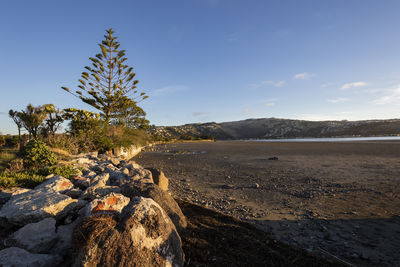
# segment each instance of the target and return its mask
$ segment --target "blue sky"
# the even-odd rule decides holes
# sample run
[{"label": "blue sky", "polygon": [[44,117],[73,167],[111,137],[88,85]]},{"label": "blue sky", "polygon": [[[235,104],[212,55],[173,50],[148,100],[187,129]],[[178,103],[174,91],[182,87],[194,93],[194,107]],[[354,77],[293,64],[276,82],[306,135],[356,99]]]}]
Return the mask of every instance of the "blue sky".
[{"label": "blue sky", "polygon": [[91,109],[77,99],[61,90],[61,86],[75,88],[80,74],[89,62],[88,58],[99,52],[98,44],[103,38],[105,29],[113,27],[123,48],[127,51],[128,64],[135,68],[140,89],[150,96],[142,105],[153,125],[178,125],[186,123],[214,121],[219,122],[251,118],[270,117],[317,120],[400,118],[400,1],[339,0],[331,1],[284,0],[280,1],[254,0],[223,0],[71,1],[0,1],[0,25],[1,29],[0,58],[0,133],[16,133],[15,127],[7,115],[9,109],[22,109],[28,104],[38,105],[52,103],[61,108],[72,107]]}]

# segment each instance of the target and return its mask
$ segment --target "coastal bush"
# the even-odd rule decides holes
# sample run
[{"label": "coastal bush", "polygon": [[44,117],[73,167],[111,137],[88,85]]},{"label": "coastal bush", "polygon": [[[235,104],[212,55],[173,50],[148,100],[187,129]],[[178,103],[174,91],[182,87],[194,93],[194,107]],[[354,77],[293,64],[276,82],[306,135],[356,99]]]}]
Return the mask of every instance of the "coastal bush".
[{"label": "coastal bush", "polygon": [[2,171],[4,172],[0,172],[0,188],[8,188],[17,186],[22,187],[28,188],[32,188],[39,184],[43,182],[45,178],[45,176],[40,175],[27,171],[20,172],[16,172]]},{"label": "coastal bush", "polygon": [[7,169],[4,171],[0,172],[0,188],[6,188],[18,186],[28,188],[32,188],[36,186],[44,181],[46,176],[52,174],[64,177],[70,179],[78,175],[79,170],[69,165],[63,166],[53,166],[35,169],[16,171],[12,169]]},{"label": "coastal bush", "polygon": [[79,170],[70,165],[65,165],[63,166],[55,166],[47,167],[35,170],[35,172],[34,173],[39,175],[46,176],[52,174],[66,178],[72,178],[76,176],[78,174]]},{"label": "coastal bush", "polygon": [[25,148],[24,153],[24,160],[27,164],[28,167],[36,167],[51,166],[56,164],[57,162],[57,157],[42,140],[34,139],[29,142]]}]

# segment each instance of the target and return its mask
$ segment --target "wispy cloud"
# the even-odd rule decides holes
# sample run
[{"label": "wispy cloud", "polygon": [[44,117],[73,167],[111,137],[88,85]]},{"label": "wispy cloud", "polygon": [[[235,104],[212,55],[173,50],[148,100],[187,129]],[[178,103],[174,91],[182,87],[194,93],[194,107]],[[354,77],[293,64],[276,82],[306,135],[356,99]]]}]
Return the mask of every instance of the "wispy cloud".
[{"label": "wispy cloud", "polygon": [[293,78],[295,80],[308,80],[313,77],[317,75],[313,73],[303,72],[304,73],[299,73],[294,75]]},{"label": "wispy cloud", "polygon": [[349,101],[351,99],[340,97],[336,98],[326,100],[331,103],[340,103]]},{"label": "wispy cloud", "polygon": [[165,95],[182,91],[184,91],[188,88],[186,86],[182,85],[175,85],[173,86],[168,86],[160,88],[157,89],[150,93],[151,96],[161,96]]},{"label": "wispy cloud", "polygon": [[249,87],[256,89],[261,87],[265,85],[271,85],[275,87],[282,87],[286,85],[286,81],[282,80],[280,81],[276,81],[269,80],[260,82],[257,83],[249,84]]},{"label": "wispy cloud", "polygon": [[389,104],[397,102],[400,102],[400,87],[397,87],[397,88],[389,90],[386,94],[386,95],[380,97],[371,101],[372,104],[380,105]]},{"label": "wispy cloud", "polygon": [[243,110],[243,113],[248,116],[255,116],[259,113],[255,110],[250,108],[247,108]]},{"label": "wispy cloud", "polygon": [[207,116],[211,114],[210,112],[192,112],[192,116],[194,117],[203,116]]},{"label": "wispy cloud", "polygon": [[272,99],[267,99],[263,101],[263,105],[267,107],[270,107],[275,106],[276,102],[278,99],[276,98],[270,98]]},{"label": "wispy cloud", "polygon": [[367,83],[362,81],[358,81],[360,82],[353,82],[344,84],[341,88],[341,90],[344,90],[353,88],[362,87],[367,85]]},{"label": "wispy cloud", "polygon": [[286,85],[286,81],[282,80],[277,82],[269,80],[270,81],[264,81],[260,82],[263,84],[267,84],[272,85],[276,87],[281,87]]}]

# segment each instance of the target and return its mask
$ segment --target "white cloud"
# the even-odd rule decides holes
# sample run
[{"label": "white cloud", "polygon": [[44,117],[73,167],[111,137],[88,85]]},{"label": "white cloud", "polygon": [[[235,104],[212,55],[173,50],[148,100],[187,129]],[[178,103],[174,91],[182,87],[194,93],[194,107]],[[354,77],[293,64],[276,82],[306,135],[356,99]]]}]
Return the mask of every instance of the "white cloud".
[{"label": "white cloud", "polygon": [[275,106],[275,102],[268,102],[264,104],[264,106],[271,107],[271,106]]},{"label": "white cloud", "polygon": [[201,116],[206,116],[212,114],[209,112],[192,112],[192,116],[196,117]]},{"label": "white cloud", "polygon": [[371,103],[378,105],[391,104],[391,103],[400,102],[400,87],[394,89],[392,89],[385,95],[371,101]]},{"label": "white cloud", "polygon": [[183,85],[176,85],[172,86],[168,86],[160,88],[157,89],[150,93],[151,96],[161,96],[177,92],[183,91],[187,89],[187,87]]},{"label": "white cloud", "polygon": [[293,78],[295,80],[307,80],[317,75],[313,73],[302,72],[304,73],[299,73],[294,75]]},{"label": "white cloud", "polygon": [[358,82],[353,82],[344,84],[341,88],[341,90],[343,90],[359,87],[366,86],[367,84],[366,82],[360,81]]},{"label": "white cloud", "polygon": [[277,82],[272,81],[268,80],[270,81],[263,81],[260,83],[264,84],[268,84],[272,85],[276,87],[281,87],[286,85],[286,81],[282,80]]},{"label": "white cloud", "polygon": [[349,100],[348,98],[338,97],[339,98],[328,99],[327,101],[331,103],[340,103],[349,101]]}]

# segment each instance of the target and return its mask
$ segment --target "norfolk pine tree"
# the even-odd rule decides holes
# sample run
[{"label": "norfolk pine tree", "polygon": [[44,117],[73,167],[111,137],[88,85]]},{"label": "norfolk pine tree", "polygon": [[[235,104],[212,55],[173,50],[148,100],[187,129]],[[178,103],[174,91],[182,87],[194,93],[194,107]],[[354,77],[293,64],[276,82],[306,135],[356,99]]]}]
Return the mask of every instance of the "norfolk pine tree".
[{"label": "norfolk pine tree", "polygon": [[108,124],[113,119],[118,120],[119,114],[119,110],[121,106],[128,106],[132,108],[138,107],[137,103],[148,97],[143,92],[139,94],[136,86],[139,81],[134,79],[135,75],[133,68],[123,63],[128,59],[125,56],[125,50],[119,50],[120,43],[115,38],[113,29],[106,30],[105,39],[99,45],[101,53],[89,58],[92,62],[92,66],[85,66],[86,71],[81,73],[81,79],[77,80],[81,83],[77,86],[80,88],[73,93],[66,87],[61,88],[79,98],[84,102],[99,110],[101,115]]}]

